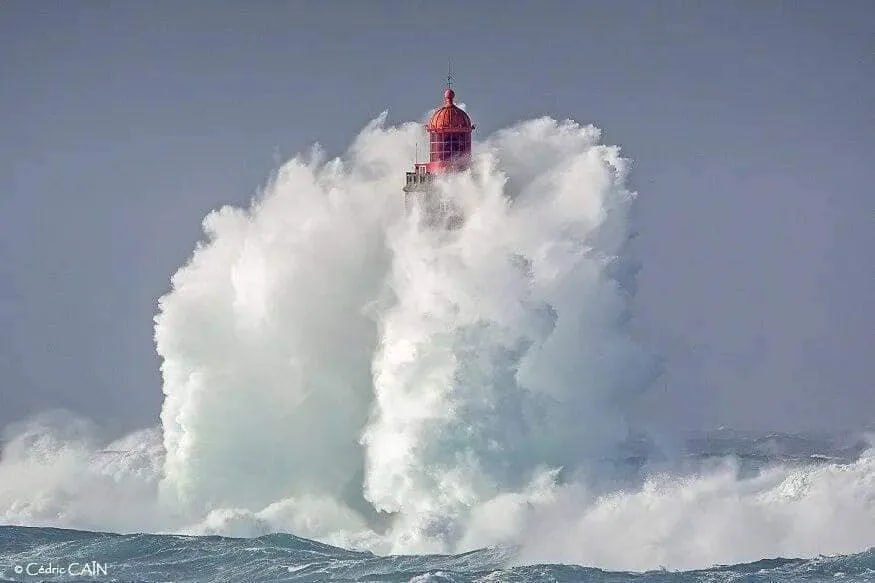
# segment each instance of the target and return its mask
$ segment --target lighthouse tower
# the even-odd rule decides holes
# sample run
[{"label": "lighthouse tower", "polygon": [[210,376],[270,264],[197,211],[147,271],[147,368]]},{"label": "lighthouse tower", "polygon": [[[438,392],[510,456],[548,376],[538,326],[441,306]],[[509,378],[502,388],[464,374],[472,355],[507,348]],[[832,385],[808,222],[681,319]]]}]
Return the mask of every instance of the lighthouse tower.
[{"label": "lighthouse tower", "polygon": [[405,206],[409,209],[418,201],[422,208],[424,216],[429,223],[448,223],[452,226],[461,222],[461,216],[453,210],[447,202],[440,199],[431,184],[435,176],[467,169],[471,161],[471,136],[474,126],[466,112],[454,104],[455,93],[451,87],[451,77],[448,76],[447,88],[444,93],[444,105],[435,110],[426,126],[429,138],[429,161],[425,163],[415,163],[413,172],[406,172],[405,195]]}]

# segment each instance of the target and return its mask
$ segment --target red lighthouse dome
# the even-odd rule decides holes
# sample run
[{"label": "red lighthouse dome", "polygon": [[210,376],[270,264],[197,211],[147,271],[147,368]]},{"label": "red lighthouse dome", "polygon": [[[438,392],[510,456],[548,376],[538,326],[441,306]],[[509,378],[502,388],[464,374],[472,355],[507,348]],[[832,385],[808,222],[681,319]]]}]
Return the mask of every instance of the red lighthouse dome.
[{"label": "red lighthouse dome", "polygon": [[449,86],[444,93],[445,104],[433,113],[426,127],[429,133],[430,155],[427,167],[428,172],[435,173],[451,170],[461,170],[467,168],[470,162],[471,150],[471,133],[474,128],[470,118],[465,111],[454,104],[455,93]]},{"label": "red lighthouse dome", "polygon": [[437,109],[432,115],[427,127],[430,132],[450,132],[465,131],[470,132],[473,128],[472,122],[466,112],[454,104],[455,92],[451,89],[447,89],[444,94],[445,100],[445,105]]}]

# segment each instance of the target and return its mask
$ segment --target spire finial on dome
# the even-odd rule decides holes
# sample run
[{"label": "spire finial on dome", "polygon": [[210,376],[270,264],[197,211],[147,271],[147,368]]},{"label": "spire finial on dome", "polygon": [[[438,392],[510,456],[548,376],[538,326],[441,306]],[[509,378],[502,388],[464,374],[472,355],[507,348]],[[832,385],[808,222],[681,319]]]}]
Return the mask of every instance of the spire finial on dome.
[{"label": "spire finial on dome", "polygon": [[452,59],[448,58],[448,67],[447,82],[446,89],[444,93],[445,101],[447,105],[453,105],[453,101],[455,94],[452,89],[452,85],[453,79],[451,67],[451,60]]}]

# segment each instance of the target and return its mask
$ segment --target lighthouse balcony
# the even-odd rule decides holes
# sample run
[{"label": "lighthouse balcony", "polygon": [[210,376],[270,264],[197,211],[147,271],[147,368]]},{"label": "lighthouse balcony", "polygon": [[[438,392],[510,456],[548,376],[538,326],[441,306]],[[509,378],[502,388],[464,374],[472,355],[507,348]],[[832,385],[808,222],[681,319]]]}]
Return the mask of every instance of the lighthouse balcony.
[{"label": "lighthouse balcony", "polygon": [[409,192],[426,188],[431,184],[433,177],[432,173],[427,172],[426,164],[417,164],[413,172],[406,172],[406,176],[405,185],[403,189],[405,192]]}]

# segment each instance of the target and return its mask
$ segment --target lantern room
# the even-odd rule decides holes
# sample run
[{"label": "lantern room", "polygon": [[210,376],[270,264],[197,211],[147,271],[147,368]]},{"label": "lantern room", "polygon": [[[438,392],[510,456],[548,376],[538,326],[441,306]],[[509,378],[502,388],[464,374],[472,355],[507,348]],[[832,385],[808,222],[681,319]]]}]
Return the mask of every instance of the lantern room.
[{"label": "lantern room", "polygon": [[438,173],[449,171],[463,170],[470,164],[471,150],[471,134],[474,127],[466,112],[454,104],[455,93],[449,86],[444,93],[444,105],[436,110],[432,115],[426,127],[429,135],[429,161],[426,168],[429,173]]}]

